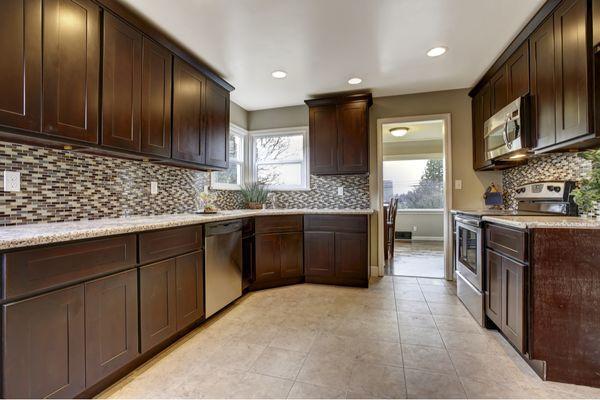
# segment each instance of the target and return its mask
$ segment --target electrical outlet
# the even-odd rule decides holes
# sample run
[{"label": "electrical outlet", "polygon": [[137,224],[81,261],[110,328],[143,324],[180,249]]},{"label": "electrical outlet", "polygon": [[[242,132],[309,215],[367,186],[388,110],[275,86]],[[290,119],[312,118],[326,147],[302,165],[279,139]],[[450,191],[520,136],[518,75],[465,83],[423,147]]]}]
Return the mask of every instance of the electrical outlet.
[{"label": "electrical outlet", "polygon": [[3,176],[4,192],[20,192],[20,172],[16,171],[4,171]]},{"label": "electrical outlet", "polygon": [[417,232],[418,228],[417,226],[413,226],[413,232]]},{"label": "electrical outlet", "polygon": [[204,193],[209,193],[209,187],[210,186],[206,185],[203,187]]},{"label": "electrical outlet", "polygon": [[456,180],[455,181],[455,190],[462,190],[462,180],[458,179]]},{"label": "electrical outlet", "polygon": [[343,196],[344,194],[344,189],[343,187],[339,187],[338,186],[337,191],[338,196]]},{"label": "electrical outlet", "polygon": [[158,183],[155,181],[151,181],[150,189],[150,193],[153,195],[159,194],[158,193]]}]

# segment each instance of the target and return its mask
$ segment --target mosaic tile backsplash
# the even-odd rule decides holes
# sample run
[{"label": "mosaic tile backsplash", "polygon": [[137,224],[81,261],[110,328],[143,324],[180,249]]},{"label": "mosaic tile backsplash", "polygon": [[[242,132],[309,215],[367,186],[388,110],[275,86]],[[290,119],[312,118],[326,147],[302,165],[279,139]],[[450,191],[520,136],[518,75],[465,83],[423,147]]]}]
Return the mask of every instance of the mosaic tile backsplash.
[{"label": "mosaic tile backsplash", "polygon": [[529,160],[527,164],[509,169],[503,171],[503,181],[504,199],[505,207],[509,209],[516,209],[517,205],[517,201],[515,198],[515,188],[521,185],[540,181],[557,180],[568,180],[579,181],[590,174],[591,168],[591,162],[583,159],[575,153],[556,153],[540,156]]},{"label": "mosaic tile backsplash", "polygon": [[[135,215],[150,215],[191,212],[199,208],[198,195],[210,181],[209,173],[148,163],[10,143],[0,141],[0,170],[21,171],[21,192],[0,192],[0,226],[33,223],[69,221]],[[282,208],[368,208],[370,204],[368,175],[311,177],[309,191],[296,191],[276,192],[275,197],[276,206]],[[238,191],[215,191],[218,206],[224,209],[245,208]],[[150,181],[158,181],[159,191],[157,195],[150,195]],[[337,196],[337,186],[344,186],[344,196]]]}]

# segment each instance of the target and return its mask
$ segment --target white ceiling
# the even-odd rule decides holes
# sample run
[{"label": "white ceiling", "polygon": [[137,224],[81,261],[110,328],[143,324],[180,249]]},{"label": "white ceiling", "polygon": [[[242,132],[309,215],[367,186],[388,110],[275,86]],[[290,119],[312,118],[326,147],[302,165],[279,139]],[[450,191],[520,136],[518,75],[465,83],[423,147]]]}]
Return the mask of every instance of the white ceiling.
[{"label": "white ceiling", "polygon": [[[375,96],[381,96],[471,87],[542,4],[545,0],[170,0],[124,0],[180,41],[236,87],[231,99],[247,110],[253,110],[302,104],[303,100],[317,94],[354,89],[370,89]],[[424,53],[433,46],[448,46],[447,55],[430,59]],[[278,80],[271,77],[271,71],[281,68],[289,73],[287,78]],[[350,86],[345,82],[354,75],[364,79],[361,85]]]},{"label": "white ceiling", "polygon": [[[432,121],[428,121],[404,123],[391,123],[382,125],[382,134],[384,143],[395,142],[422,141],[429,140],[443,140],[443,128],[444,124],[442,120],[434,120]],[[409,129],[406,135],[401,137],[395,137],[390,133],[390,129],[404,127]]]}]

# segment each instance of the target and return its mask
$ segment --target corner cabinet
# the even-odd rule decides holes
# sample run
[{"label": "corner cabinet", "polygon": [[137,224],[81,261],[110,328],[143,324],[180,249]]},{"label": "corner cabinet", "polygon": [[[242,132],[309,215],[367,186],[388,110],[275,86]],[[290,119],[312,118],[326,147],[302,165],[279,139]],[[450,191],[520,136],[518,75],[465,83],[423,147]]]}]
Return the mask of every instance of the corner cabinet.
[{"label": "corner cabinet", "polygon": [[309,107],[309,124],[310,170],[311,174],[321,175],[369,173],[369,135],[368,112],[372,102],[372,94],[361,94],[309,100],[304,101]]},{"label": "corner cabinet", "polygon": [[206,165],[225,169],[228,165],[229,151],[229,118],[230,104],[229,93],[212,82],[207,81],[206,86],[206,120],[205,129]]}]

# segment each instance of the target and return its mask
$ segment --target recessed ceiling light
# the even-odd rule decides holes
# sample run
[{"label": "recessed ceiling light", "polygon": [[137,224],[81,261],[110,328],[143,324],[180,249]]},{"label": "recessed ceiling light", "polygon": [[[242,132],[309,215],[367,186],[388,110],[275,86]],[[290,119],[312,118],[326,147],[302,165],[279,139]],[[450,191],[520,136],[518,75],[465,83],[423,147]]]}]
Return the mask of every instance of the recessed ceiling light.
[{"label": "recessed ceiling light", "polygon": [[394,128],[390,129],[390,134],[395,137],[402,137],[406,135],[408,133],[409,129],[410,128],[404,127],[396,127],[398,128]]},{"label": "recessed ceiling light", "polygon": [[286,77],[288,73],[282,70],[277,70],[272,72],[272,77],[274,78],[281,79]]},{"label": "recessed ceiling light", "polygon": [[348,83],[352,85],[360,84],[362,81],[362,79],[357,77],[353,77],[348,80]]},{"label": "recessed ceiling light", "polygon": [[445,47],[435,47],[426,52],[427,56],[432,57],[437,57],[443,55],[445,52],[446,54],[447,48]]}]

